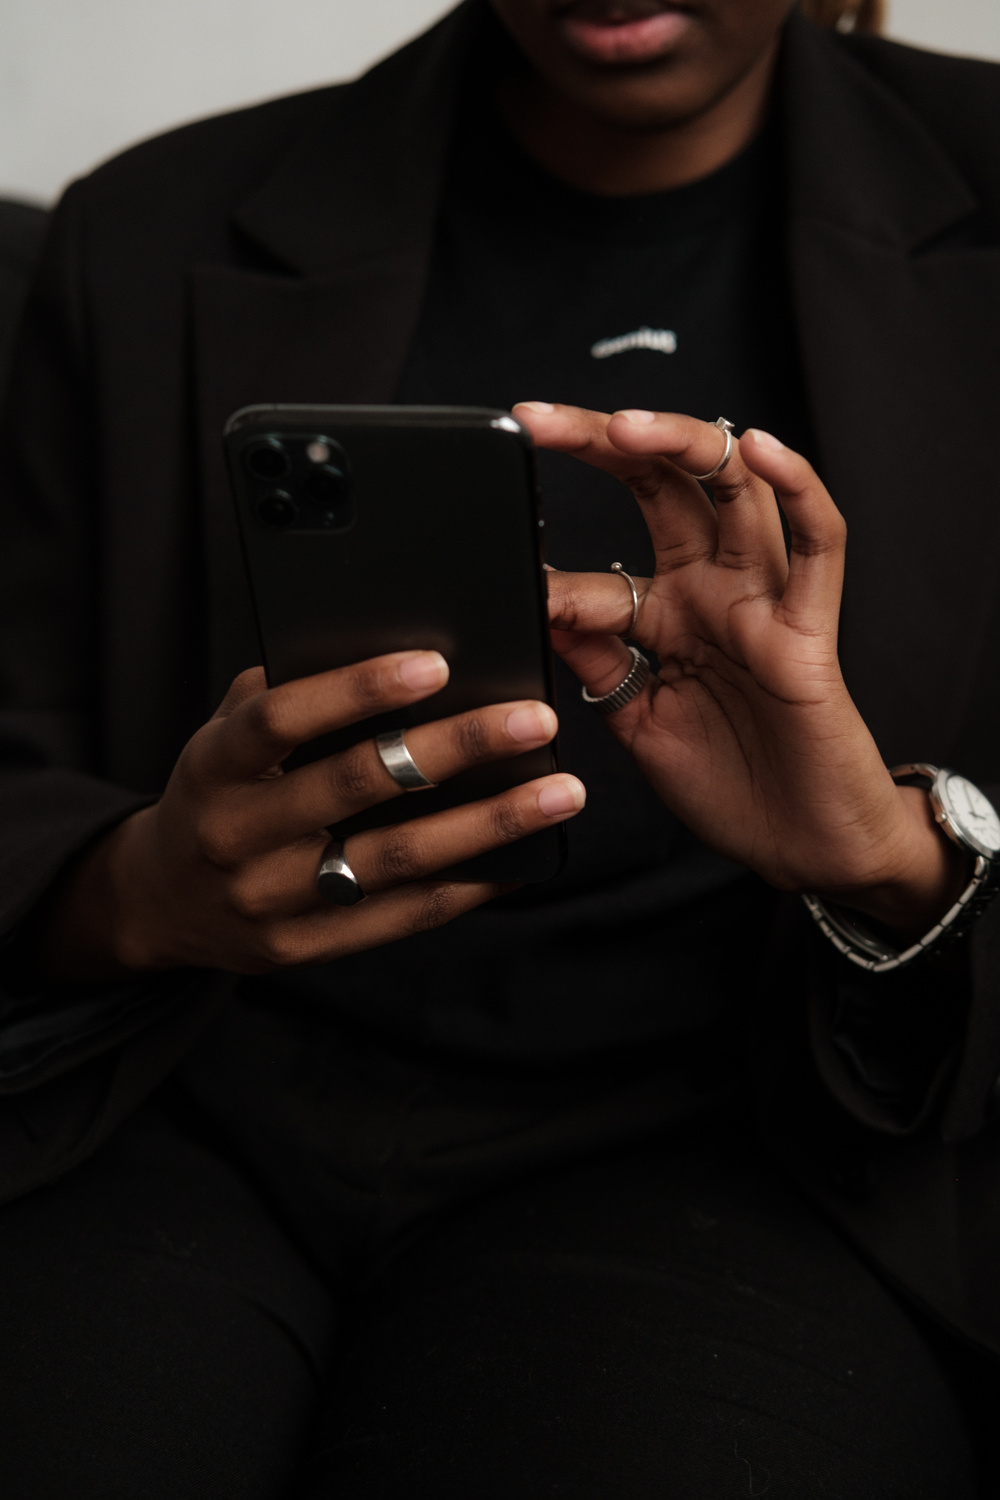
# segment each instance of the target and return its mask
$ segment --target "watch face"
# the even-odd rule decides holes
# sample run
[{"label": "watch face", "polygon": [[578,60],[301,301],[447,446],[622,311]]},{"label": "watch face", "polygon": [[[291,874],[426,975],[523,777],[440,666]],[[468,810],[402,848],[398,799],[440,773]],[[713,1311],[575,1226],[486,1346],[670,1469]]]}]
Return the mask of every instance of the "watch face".
[{"label": "watch face", "polygon": [[993,857],[1000,853],[1000,817],[990,802],[978,788],[962,776],[950,775],[940,794],[950,822],[958,833],[983,854]]}]

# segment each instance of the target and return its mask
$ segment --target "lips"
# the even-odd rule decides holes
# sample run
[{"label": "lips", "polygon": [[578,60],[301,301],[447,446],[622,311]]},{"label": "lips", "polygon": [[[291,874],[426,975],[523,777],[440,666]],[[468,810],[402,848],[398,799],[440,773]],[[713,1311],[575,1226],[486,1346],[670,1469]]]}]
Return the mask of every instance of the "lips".
[{"label": "lips", "polygon": [[690,5],[673,3],[669,0],[572,0],[556,9],[556,18],[566,42],[577,54],[591,62],[609,65],[635,65],[652,61],[668,53],[691,29],[694,19]]}]

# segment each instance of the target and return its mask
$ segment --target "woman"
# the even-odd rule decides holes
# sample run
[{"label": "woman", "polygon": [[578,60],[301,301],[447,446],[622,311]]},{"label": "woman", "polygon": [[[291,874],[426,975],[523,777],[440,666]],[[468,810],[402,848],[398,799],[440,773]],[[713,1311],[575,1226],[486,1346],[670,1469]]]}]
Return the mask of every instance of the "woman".
[{"label": "woman", "polygon": [[[70,191],[60,210],[24,332],[7,430],[7,849],[3,1285],[18,1288],[3,1345],[8,1493],[317,1495],[976,1494],[976,1458],[921,1308],[992,1346],[989,1098],[998,1070],[991,908],[945,955],[870,974],[836,952],[797,898],[806,893],[893,958],[933,931],[972,879],[973,855],[940,833],[922,776],[898,786],[885,765],[930,760],[997,782],[990,714],[997,544],[986,419],[997,354],[981,311],[994,293],[997,180],[990,69],[822,31],[782,0],[467,5],[358,83],[207,122],[137,149]],[[277,778],[269,770],[316,731],[432,695],[447,665],[423,651],[264,691],[234,539],[218,434],[231,410],[255,400],[521,403],[516,411],[540,443],[565,772],[481,806],[347,841],[363,902],[330,910],[315,891],[327,824],[400,792],[373,748]],[[545,706],[519,703],[408,733],[409,752],[430,779],[552,737]],[[568,869],[553,884],[510,894],[442,880],[440,869],[554,820],[572,820]],[[852,530],[837,657],[844,523],[808,460],[814,458]],[[633,671],[623,632],[660,658],[655,681]]]}]

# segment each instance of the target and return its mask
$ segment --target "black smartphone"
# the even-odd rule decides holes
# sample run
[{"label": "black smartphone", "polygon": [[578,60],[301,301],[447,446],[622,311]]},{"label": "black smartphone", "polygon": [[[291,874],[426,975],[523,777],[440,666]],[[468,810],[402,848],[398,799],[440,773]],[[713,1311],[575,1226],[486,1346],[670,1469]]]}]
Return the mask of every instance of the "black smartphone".
[{"label": "black smartphone", "polygon": [[[448,685],[428,700],[314,740],[289,757],[288,768],[334,752],[371,735],[449,716],[494,703],[529,698],[555,703],[547,618],[541,518],[530,435],[508,412],[448,407],[254,405],[233,413],[223,435],[267,680],[272,686],[399,649],[437,649],[450,665]],[[336,826],[339,836],[484,798],[558,769],[554,744],[461,773],[433,790],[383,803]],[[565,859],[565,831],[560,824],[449,870],[451,878],[524,882],[545,880],[558,873]]]}]

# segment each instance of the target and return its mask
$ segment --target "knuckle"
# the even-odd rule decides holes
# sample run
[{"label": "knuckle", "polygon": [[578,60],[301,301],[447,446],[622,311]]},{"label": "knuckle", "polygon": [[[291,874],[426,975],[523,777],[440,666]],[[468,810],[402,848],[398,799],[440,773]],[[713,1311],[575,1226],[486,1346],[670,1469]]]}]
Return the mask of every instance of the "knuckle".
[{"label": "knuckle", "polygon": [[235,862],[237,839],[231,819],[216,807],[201,809],[195,820],[194,831],[196,844],[202,857],[207,863],[220,869],[230,869]]},{"label": "knuckle", "polygon": [[175,765],[173,774],[176,784],[190,794],[211,780],[211,766],[215,753],[217,734],[216,724],[210,721],[196,732],[186,744]]},{"label": "knuckle", "polygon": [[261,666],[256,666],[244,670],[235,677],[214,717],[221,718],[227,717],[237,707],[249,698],[266,691],[267,687],[264,671]]},{"label": "knuckle", "polygon": [[285,924],[272,924],[262,931],[258,939],[258,952],[260,960],[268,967],[274,969],[285,968],[300,964],[303,960],[301,939]]},{"label": "knuckle", "polygon": [[332,760],[329,765],[330,790],[335,797],[349,804],[363,803],[375,799],[375,771],[369,747],[361,743],[343,752]]},{"label": "knuckle", "polygon": [[267,746],[278,752],[284,752],[287,736],[288,715],[286,698],[278,689],[259,695],[246,706],[249,725],[255,735]]},{"label": "knuckle", "polygon": [[191,742],[184,750],[172,770],[170,781],[170,794],[178,796],[185,802],[196,802],[199,797],[203,795],[208,778],[204,748]]},{"label": "knuckle", "polygon": [[484,716],[476,713],[462,718],[457,724],[457,747],[463,761],[475,762],[485,759],[490,753],[492,749],[489,726]]},{"label": "knuckle", "polygon": [[378,847],[375,859],[376,880],[380,884],[392,885],[411,881],[419,873],[420,861],[416,840],[410,829],[398,828],[387,831]]},{"label": "knuckle", "polygon": [[795,542],[795,550],[801,555],[809,557],[817,557],[840,554],[843,550],[846,539],[846,526],[832,526],[825,528],[823,533],[798,537]]},{"label": "knuckle", "polygon": [[496,799],[490,806],[488,813],[488,825],[492,843],[498,845],[510,843],[524,835],[526,827],[523,809],[516,803],[506,798]]},{"label": "knuckle", "polygon": [[728,476],[720,475],[711,481],[711,486],[718,502],[731,503],[746,499],[753,499],[757,491],[753,476],[737,471]]},{"label": "knuckle", "polygon": [[581,594],[568,580],[563,587],[559,603],[558,615],[560,627],[569,630],[575,630],[583,624],[583,600]]},{"label": "knuckle", "polygon": [[251,924],[257,924],[265,920],[270,913],[271,902],[259,879],[244,876],[232,880],[229,889],[229,903],[235,914],[242,920]]},{"label": "knuckle", "polygon": [[623,481],[632,491],[637,501],[642,502],[651,502],[659,496],[661,489],[661,476],[647,468],[627,472],[623,476]]},{"label": "knuckle", "polygon": [[409,926],[411,935],[432,930],[447,924],[458,912],[458,896],[453,886],[443,882],[436,882],[427,885],[420,893],[420,898],[411,916]]},{"label": "knuckle", "polygon": [[352,671],[350,688],[356,707],[364,718],[369,716],[385,704],[384,674],[380,668],[366,664],[355,667]]}]

